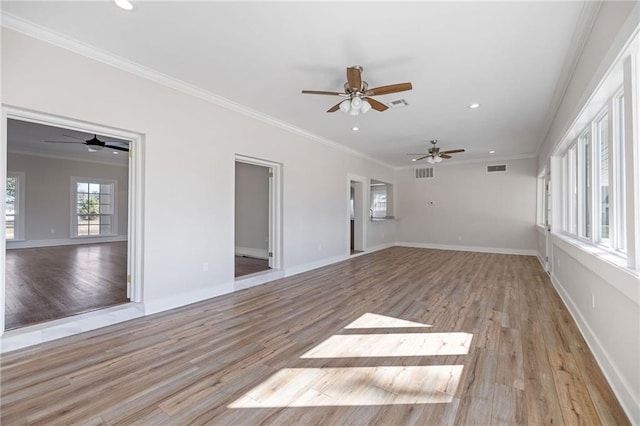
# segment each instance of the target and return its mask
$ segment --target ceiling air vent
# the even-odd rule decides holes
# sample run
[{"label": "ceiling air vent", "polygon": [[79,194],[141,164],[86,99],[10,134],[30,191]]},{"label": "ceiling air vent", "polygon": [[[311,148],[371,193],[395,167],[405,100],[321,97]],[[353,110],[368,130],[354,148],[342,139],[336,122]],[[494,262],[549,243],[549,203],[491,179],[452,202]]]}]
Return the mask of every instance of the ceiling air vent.
[{"label": "ceiling air vent", "polygon": [[433,178],[434,176],[434,170],[433,166],[428,168],[421,168],[415,169],[415,175],[416,179],[427,178]]},{"label": "ceiling air vent", "polygon": [[407,101],[404,99],[400,99],[389,102],[389,106],[392,108],[398,108],[405,107],[409,105]]},{"label": "ceiling air vent", "polygon": [[491,166],[487,166],[487,172],[506,172],[507,170],[507,169],[506,165],[489,165]]}]

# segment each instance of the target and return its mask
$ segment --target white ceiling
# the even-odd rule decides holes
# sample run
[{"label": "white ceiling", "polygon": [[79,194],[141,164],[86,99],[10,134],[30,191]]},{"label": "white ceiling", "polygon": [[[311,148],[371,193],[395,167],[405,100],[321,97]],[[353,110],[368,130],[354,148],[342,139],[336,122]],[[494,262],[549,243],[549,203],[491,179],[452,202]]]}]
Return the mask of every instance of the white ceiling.
[{"label": "white ceiling", "polygon": [[[133,1],[134,10],[128,13],[109,1],[65,2],[3,1],[1,5],[3,13],[44,27],[207,91],[326,140],[339,143],[397,168],[414,164],[406,153],[427,151],[429,139],[439,139],[442,149],[466,148],[466,153],[455,155],[454,162],[489,158],[488,150],[496,150],[495,157],[534,156],[549,124],[548,119],[565,85],[584,32],[586,1],[446,2],[239,2]],[[340,112],[324,113],[341,98],[300,94],[302,89],[341,91],[347,66],[363,65],[363,77],[371,87],[410,81],[414,90],[376,98],[384,103],[404,97],[410,106],[353,117]],[[472,111],[467,106],[477,101],[482,106]],[[356,124],[361,130],[356,133],[350,129]]]},{"label": "white ceiling", "polygon": [[[91,153],[82,142],[93,138],[94,134],[85,133],[79,131],[24,121],[9,119],[7,129],[7,151],[13,153],[23,153],[85,161],[110,164],[128,165],[128,153],[123,151],[105,148]],[[129,147],[129,141],[102,135],[95,135],[98,139],[109,144],[125,148]],[[66,143],[50,143],[44,141],[61,141]]]}]

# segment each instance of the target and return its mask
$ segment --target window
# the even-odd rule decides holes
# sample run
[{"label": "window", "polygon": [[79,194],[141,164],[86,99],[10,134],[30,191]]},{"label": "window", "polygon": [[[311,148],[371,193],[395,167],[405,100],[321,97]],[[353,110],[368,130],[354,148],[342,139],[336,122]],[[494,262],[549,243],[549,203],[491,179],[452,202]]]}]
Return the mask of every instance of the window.
[{"label": "window", "polygon": [[579,235],[584,238],[591,239],[591,222],[592,208],[591,185],[591,150],[590,131],[580,137],[578,142],[579,152],[578,164],[579,166],[578,185],[579,191],[579,204],[578,215]]},{"label": "window", "polygon": [[540,226],[545,226],[546,196],[546,176],[539,176],[537,183],[537,202],[536,223]]},{"label": "window", "polygon": [[116,182],[109,180],[101,180],[82,178],[72,178],[72,188],[74,204],[72,211],[72,222],[73,236],[80,237],[103,236],[116,234],[115,222],[116,213],[115,204]]},{"label": "window", "polygon": [[370,216],[371,220],[382,220],[392,217],[392,185],[390,184],[372,179],[370,185]]},{"label": "window", "polygon": [[616,208],[615,213],[616,228],[614,248],[626,254],[626,210],[625,157],[624,153],[625,147],[624,128],[625,124],[624,117],[624,95],[620,94],[614,99],[615,126],[613,134],[614,166],[614,175]]},{"label": "window", "polygon": [[577,226],[577,181],[576,177],[577,163],[577,149],[575,145],[568,150],[567,157],[567,193],[568,199],[567,212],[568,210],[567,230],[569,233],[576,234]]},{"label": "window", "polygon": [[597,168],[596,173],[596,216],[598,232],[596,237],[596,241],[606,246],[610,246],[609,223],[609,201],[610,196],[609,185],[609,116],[607,112],[600,118],[595,121],[596,146],[596,152],[597,156],[596,161]]},{"label": "window", "polygon": [[610,98],[599,112],[585,127],[579,135],[567,148],[562,158],[563,200],[563,232],[623,254],[626,253],[626,206],[624,118],[624,95],[619,90],[616,95]]},{"label": "window", "polygon": [[24,238],[24,173],[14,172],[7,173],[6,190],[5,219],[5,232],[6,240],[20,240]]}]

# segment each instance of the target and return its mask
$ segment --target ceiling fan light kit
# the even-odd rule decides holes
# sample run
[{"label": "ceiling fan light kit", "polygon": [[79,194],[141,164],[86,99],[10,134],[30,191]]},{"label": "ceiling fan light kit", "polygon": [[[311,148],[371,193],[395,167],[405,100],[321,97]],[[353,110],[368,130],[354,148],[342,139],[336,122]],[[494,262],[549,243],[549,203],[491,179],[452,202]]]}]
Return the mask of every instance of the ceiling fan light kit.
[{"label": "ceiling fan light kit", "polygon": [[364,100],[357,96],[354,96],[353,98],[345,100],[340,103],[340,109],[344,112],[354,116],[368,112],[372,108],[370,103]]},{"label": "ceiling fan light kit", "polygon": [[443,161],[443,159],[448,159],[452,158],[450,154],[465,152],[465,149],[457,149],[445,151],[440,151],[440,147],[436,147],[438,140],[434,140],[436,139],[430,141],[432,145],[425,154],[407,154],[410,155],[417,155],[421,157],[411,159],[414,162],[419,161],[423,159],[430,164],[435,164],[439,163]]}]

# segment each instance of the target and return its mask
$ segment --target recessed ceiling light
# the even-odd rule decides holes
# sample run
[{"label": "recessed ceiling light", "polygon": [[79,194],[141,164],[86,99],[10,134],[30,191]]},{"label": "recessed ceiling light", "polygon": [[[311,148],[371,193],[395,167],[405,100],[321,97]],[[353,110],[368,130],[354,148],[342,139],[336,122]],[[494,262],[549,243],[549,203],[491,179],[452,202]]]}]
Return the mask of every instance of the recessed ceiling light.
[{"label": "recessed ceiling light", "polygon": [[491,150],[490,149],[489,154],[494,154],[495,152],[495,150]]},{"label": "recessed ceiling light", "polygon": [[359,127],[355,126],[350,129],[355,132],[359,131]]},{"label": "recessed ceiling light", "polygon": [[115,0],[116,5],[123,9],[128,11],[133,9],[133,7],[132,3],[128,0]]},{"label": "recessed ceiling light", "polygon": [[415,158],[414,157],[411,161],[415,162],[416,161],[418,160]]},{"label": "recessed ceiling light", "polygon": [[118,151],[113,151],[113,154],[117,155],[118,153]]},{"label": "recessed ceiling light", "polygon": [[467,106],[471,109],[475,109],[480,107],[480,104],[478,103],[474,103]]}]

